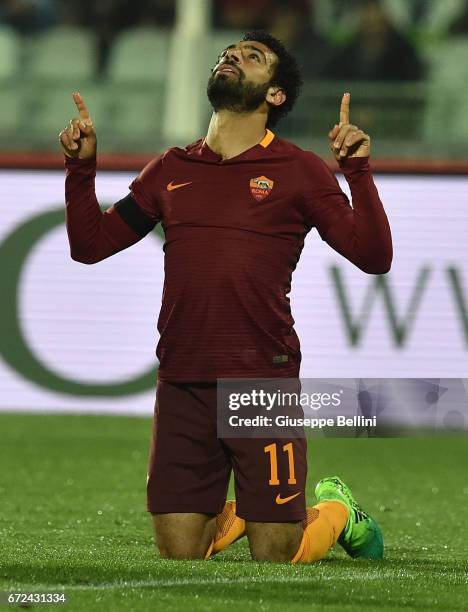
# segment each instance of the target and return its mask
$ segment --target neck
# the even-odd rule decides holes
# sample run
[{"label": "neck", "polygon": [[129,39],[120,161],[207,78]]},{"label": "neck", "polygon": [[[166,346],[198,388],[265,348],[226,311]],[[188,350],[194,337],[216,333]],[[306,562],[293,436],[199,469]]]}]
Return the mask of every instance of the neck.
[{"label": "neck", "polygon": [[266,118],[264,112],[245,113],[241,113],[225,110],[221,110],[212,114],[205,142],[212,151],[222,156],[223,159],[227,159],[237,156],[261,142],[265,135],[266,131]]}]

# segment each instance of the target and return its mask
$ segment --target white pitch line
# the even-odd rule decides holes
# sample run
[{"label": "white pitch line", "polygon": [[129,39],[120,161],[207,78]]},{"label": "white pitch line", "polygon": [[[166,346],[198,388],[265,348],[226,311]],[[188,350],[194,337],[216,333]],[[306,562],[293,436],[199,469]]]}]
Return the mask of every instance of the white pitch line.
[{"label": "white pitch line", "polygon": [[[274,577],[269,578],[253,577],[205,579],[156,580],[146,581],[132,581],[120,583],[113,583],[77,585],[59,584],[61,585],[37,584],[33,585],[35,592],[51,592],[77,590],[102,590],[128,588],[172,587],[178,586],[227,584],[280,583],[304,583],[315,582],[310,578],[302,576],[300,577]],[[318,575],[314,578],[321,581],[328,580],[334,582],[338,580],[348,581],[350,576],[326,576]],[[385,574],[361,577],[362,580],[373,580],[386,578]],[[18,589],[7,588],[9,592],[19,592]],[[405,574],[405,579],[410,578]],[[32,586],[28,584],[28,589]],[[23,585],[22,590],[26,589]]]}]

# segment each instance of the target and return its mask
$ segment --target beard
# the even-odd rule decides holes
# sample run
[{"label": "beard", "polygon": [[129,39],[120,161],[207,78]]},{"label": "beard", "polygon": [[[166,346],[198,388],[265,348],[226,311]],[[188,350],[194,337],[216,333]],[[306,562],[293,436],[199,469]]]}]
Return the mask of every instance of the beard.
[{"label": "beard", "polygon": [[251,112],[257,109],[265,100],[266,95],[271,85],[270,81],[263,84],[254,84],[245,80],[245,76],[241,73],[233,76],[222,74],[214,73],[210,76],[207,87],[207,95],[213,109],[216,113],[220,110],[227,110],[240,113]]}]

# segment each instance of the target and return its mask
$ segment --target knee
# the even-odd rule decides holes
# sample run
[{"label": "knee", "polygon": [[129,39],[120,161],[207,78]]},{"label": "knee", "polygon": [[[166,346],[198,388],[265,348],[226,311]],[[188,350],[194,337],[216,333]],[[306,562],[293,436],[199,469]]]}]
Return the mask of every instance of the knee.
[{"label": "knee", "polygon": [[267,542],[256,542],[250,547],[252,559],[256,561],[283,562],[290,562],[293,558],[296,551],[294,547],[290,545],[278,544]]},{"label": "knee", "polygon": [[302,537],[302,526],[299,524],[260,524],[258,523],[254,525],[250,524],[247,528],[247,532],[252,559],[258,561],[283,562],[289,562],[293,559],[299,548]]},{"label": "knee", "polygon": [[178,560],[203,560],[207,552],[200,550],[200,547],[188,544],[172,543],[168,543],[161,541],[156,537],[156,546],[161,557],[165,559]]},{"label": "knee", "polygon": [[251,556],[254,561],[265,562],[287,562],[291,560],[292,556],[288,555],[288,552],[284,548],[280,549],[279,547],[270,546],[266,547],[262,547],[256,548],[255,547],[251,549]]},{"label": "knee", "polygon": [[182,560],[189,560],[204,559],[207,551],[202,541],[190,540],[192,539],[181,537],[168,537],[168,535],[156,529],[155,532],[155,543],[161,557],[165,559]]},{"label": "knee", "polygon": [[178,560],[189,560],[204,559],[212,540],[213,534],[213,527],[212,522],[209,518],[198,515],[181,514],[179,515],[153,515],[154,523],[155,542],[160,554],[162,558]]}]

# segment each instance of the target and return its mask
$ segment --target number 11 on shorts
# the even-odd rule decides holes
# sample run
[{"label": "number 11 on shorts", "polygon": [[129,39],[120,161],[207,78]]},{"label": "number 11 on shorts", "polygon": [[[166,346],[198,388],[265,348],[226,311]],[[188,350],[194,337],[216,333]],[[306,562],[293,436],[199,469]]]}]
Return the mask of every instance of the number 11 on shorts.
[{"label": "number 11 on shorts", "polygon": [[[273,443],[264,447],[264,452],[270,454],[270,474],[269,485],[279,485],[280,483],[278,476],[278,467],[277,444]],[[282,449],[288,456],[289,473],[288,484],[292,485],[296,484],[294,461],[293,443],[290,442],[282,446]]]}]

